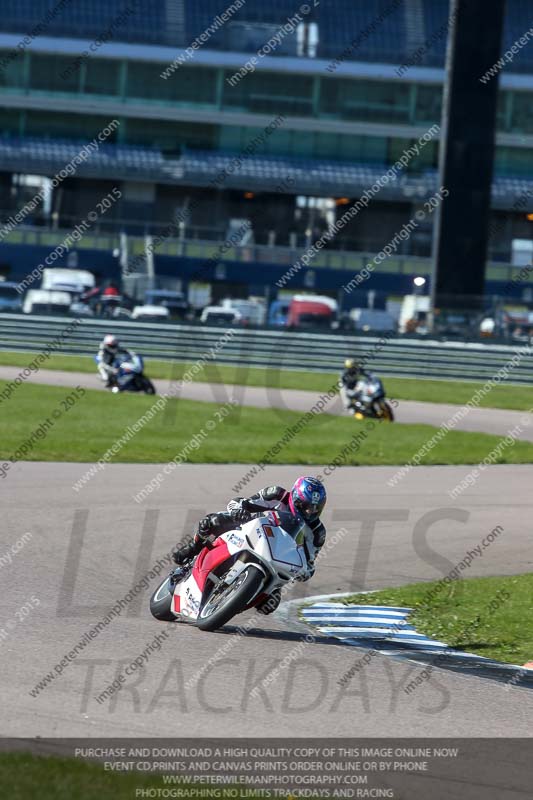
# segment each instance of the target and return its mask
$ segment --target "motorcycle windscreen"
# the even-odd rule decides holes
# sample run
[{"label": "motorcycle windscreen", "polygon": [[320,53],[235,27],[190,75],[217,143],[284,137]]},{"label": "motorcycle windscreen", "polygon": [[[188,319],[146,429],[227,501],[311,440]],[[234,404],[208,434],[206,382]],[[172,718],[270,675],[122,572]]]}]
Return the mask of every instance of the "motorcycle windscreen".
[{"label": "motorcycle windscreen", "polygon": [[383,385],[380,379],[374,378],[373,380],[367,383],[365,388],[367,393],[370,397],[383,393]]},{"label": "motorcycle windscreen", "polygon": [[289,568],[293,568],[298,572],[304,565],[304,563],[297,543],[293,537],[280,528],[274,528],[268,524],[262,524],[263,533],[268,544],[273,560]]},{"label": "motorcycle windscreen", "polygon": [[300,516],[295,516],[294,514],[282,511],[276,509],[270,512],[267,516],[269,520],[268,524],[273,525],[273,527],[279,527],[295,541],[298,546],[303,545],[306,525],[305,520]]}]

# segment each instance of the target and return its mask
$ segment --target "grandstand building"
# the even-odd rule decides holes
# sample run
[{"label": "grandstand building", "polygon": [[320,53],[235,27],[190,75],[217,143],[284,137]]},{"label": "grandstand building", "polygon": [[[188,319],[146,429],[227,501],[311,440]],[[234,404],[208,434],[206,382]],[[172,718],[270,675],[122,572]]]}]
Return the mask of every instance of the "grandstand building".
[{"label": "grandstand building", "polygon": [[[11,279],[22,279],[117,186],[122,195],[55,264],[90,268],[104,275],[128,274],[127,262],[136,259],[141,271],[149,267],[144,255],[148,233],[155,274],[187,282],[203,281],[236,293],[273,291],[299,257],[322,236],[323,246],[282,285],[284,291],[306,289],[342,294],[342,287],[393,239],[439,189],[437,170],[448,19],[447,0],[271,0],[3,0],[0,21],[0,248],[0,269]],[[508,0],[503,52],[516,52],[482,81],[501,76],[487,291],[502,292],[520,267],[513,268],[513,240],[531,241],[533,221],[533,37],[527,0]],[[430,274],[433,218],[429,214],[372,273],[364,289],[400,294],[410,292],[414,276]],[[368,201],[341,226],[338,221],[365,196]],[[347,308],[361,302],[358,291],[344,295]],[[529,288],[527,283],[515,284],[517,297]],[[93,151],[79,163],[78,154],[87,146]],[[59,181],[56,177],[70,164],[74,167]],[[245,237],[235,235],[248,220]],[[30,205],[21,222],[15,216]],[[323,237],[335,225],[335,236]]]}]

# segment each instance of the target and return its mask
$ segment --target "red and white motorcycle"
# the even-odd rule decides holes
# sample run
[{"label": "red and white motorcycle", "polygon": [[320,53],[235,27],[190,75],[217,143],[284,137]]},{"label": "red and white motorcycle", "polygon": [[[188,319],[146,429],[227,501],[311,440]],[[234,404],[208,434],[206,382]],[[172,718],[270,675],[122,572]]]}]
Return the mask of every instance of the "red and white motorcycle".
[{"label": "red and white motorcycle", "polygon": [[171,573],[153,594],[150,600],[150,609],[153,616],[159,620],[188,622],[205,631],[215,631],[238,614],[264,602],[270,593],[296,577],[307,565],[304,549],[305,521],[286,512],[272,510],[218,537],[211,546],[204,548],[190,567],[178,569]]}]

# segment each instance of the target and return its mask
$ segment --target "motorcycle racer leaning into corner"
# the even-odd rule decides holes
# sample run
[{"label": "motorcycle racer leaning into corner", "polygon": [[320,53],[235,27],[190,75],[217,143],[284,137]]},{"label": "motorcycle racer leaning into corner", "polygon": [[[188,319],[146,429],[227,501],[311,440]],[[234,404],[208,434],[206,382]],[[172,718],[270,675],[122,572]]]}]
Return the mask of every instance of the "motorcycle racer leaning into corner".
[{"label": "motorcycle racer leaning into corner", "polygon": [[[320,519],[327,498],[325,488],[321,481],[313,477],[300,477],[289,491],[280,486],[267,487],[248,498],[235,498],[228,503],[227,511],[210,514],[199,521],[197,532],[192,542],[175,550],[172,555],[175,562],[181,566],[193,559],[209,542],[211,537],[215,538],[232,529],[257,517],[263,516],[266,510],[274,509],[301,516],[307,524],[304,540],[304,550],[307,561],[307,565],[295,579],[301,581],[307,581],[312,577],[315,571],[314,561],[326,539],[326,530]],[[257,609],[260,613],[269,614],[278,608],[281,598],[280,591],[276,589]]]},{"label": "motorcycle racer leaning into corner", "polygon": [[97,356],[98,371],[103,381],[106,381],[106,388],[112,387],[115,383],[115,377],[118,371],[114,364],[119,354],[126,359],[131,359],[132,353],[125,348],[121,348],[118,338],[113,335],[106,335],[100,344]]}]

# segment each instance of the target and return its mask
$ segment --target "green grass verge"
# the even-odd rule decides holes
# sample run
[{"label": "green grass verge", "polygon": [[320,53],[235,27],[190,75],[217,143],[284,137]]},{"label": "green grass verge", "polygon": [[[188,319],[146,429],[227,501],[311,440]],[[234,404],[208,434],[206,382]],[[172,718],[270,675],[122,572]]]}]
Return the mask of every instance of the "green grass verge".
[{"label": "green grass verge", "polygon": [[[104,770],[102,766],[71,758],[46,757],[15,753],[17,754],[0,754],[0,796],[6,800],[32,800],[37,797],[41,800],[131,800],[136,797],[136,790],[165,789],[161,777],[149,776],[140,772],[130,773],[115,773]],[[178,788],[183,792],[182,797],[187,798],[185,787],[176,785],[167,789]],[[252,796],[247,788],[246,798]],[[242,789],[238,793],[242,797]],[[190,797],[195,797],[191,791]]]},{"label": "green grass verge", "polygon": [[[96,462],[157,400],[145,395],[115,395],[99,390],[90,390],[67,411],[64,407],[64,398],[75,391],[63,387],[23,384],[8,401],[2,403],[2,436],[0,440],[0,458],[8,459],[40,428],[42,434],[34,434],[30,448],[21,456],[24,460]],[[232,410],[222,421],[217,420],[218,404],[173,399],[116,453],[114,462],[159,463],[170,461],[203,429],[207,436],[199,440],[197,449],[190,449],[186,460],[193,463],[256,463],[265,459],[265,455],[284,434],[288,426],[298,423],[303,417],[299,412],[241,407]],[[437,430],[428,425],[399,425],[373,422],[375,428],[369,432],[368,423],[349,418],[317,415],[270,459],[270,463],[327,465],[352,443],[352,449],[341,458],[341,464],[362,465],[395,465],[405,463]],[[485,434],[452,431],[422,459],[421,464],[478,464],[500,441],[499,437]],[[533,443],[515,442],[513,446],[502,449],[498,463],[533,463]],[[54,424],[45,431],[40,426],[47,417]],[[6,383],[0,380],[0,392]]]},{"label": "green grass verge", "polygon": [[[334,373],[251,368],[209,364],[193,378],[197,381],[241,385],[274,387],[322,392],[330,389],[338,376]],[[425,402],[460,404],[466,403],[483,384],[478,382],[427,380],[404,378],[386,378],[385,383],[388,395],[399,400],[413,400]],[[480,406],[514,410],[527,410],[533,407],[533,388],[508,384],[494,387],[481,401]],[[52,355],[42,368],[68,371],[95,372],[94,358],[87,357]],[[153,360],[148,359],[147,371],[152,379],[178,380],[192,364],[188,363]],[[34,359],[34,354],[15,352],[0,352],[0,365],[24,367]]]},{"label": "green grass verge", "polygon": [[438,639],[455,648],[508,663],[521,665],[533,659],[533,572],[509,577],[478,578],[454,581],[438,590],[439,581],[413,584],[401,587],[347,597],[342,602],[349,604],[372,604],[411,607],[415,610],[408,617],[419,632]]}]

